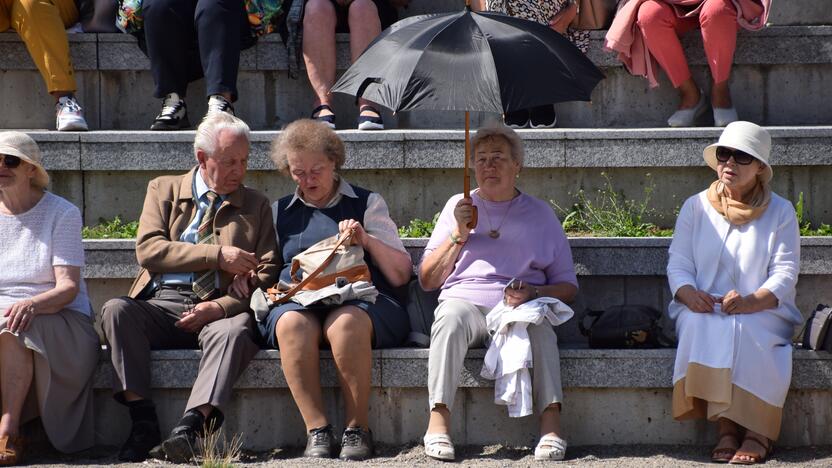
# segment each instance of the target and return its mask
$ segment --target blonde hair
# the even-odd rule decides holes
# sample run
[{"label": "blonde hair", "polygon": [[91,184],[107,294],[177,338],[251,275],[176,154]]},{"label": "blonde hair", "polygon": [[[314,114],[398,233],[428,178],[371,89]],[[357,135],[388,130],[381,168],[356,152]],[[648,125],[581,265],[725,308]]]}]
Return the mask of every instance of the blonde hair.
[{"label": "blonde hair", "polygon": [[271,147],[270,156],[278,171],[285,175],[289,175],[288,158],[289,152],[303,151],[318,152],[325,154],[329,160],[334,163],[336,172],[340,170],[345,161],[345,147],[343,142],[334,131],[325,124],[311,119],[299,119],[287,125],[273,141]]},{"label": "blonde hair", "polygon": [[489,139],[496,138],[504,138],[509,145],[512,157],[522,168],[524,161],[524,149],[522,141],[519,136],[514,130],[499,122],[492,121],[479,128],[470,143],[471,147],[470,157],[472,162],[474,162],[477,145]]},{"label": "blonde hair", "polygon": [[236,135],[241,136],[245,136],[246,140],[250,142],[250,128],[244,121],[226,112],[215,112],[205,116],[196,131],[194,142],[194,154],[201,150],[211,157],[215,151],[219,134],[223,130],[230,130]]}]

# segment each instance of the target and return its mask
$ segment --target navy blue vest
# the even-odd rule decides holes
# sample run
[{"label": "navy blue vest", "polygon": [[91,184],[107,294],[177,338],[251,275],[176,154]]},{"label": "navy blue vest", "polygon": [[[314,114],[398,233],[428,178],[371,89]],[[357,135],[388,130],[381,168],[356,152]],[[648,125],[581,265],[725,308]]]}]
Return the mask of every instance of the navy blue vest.
[{"label": "navy blue vest", "polygon": [[[293,194],[282,198],[278,202],[278,218],[275,226],[283,262],[283,268],[279,279],[287,283],[291,283],[290,270],[293,257],[318,242],[328,237],[338,234],[338,222],[353,218],[364,226],[364,216],[369,196],[372,192],[350,184],[358,198],[343,196],[337,205],[329,208],[311,208],[299,200],[287,209],[288,204],[292,200]],[[373,283],[380,292],[389,296],[393,294],[393,289],[381,272],[374,264],[369,252],[365,250],[365,261],[369,267]]]}]

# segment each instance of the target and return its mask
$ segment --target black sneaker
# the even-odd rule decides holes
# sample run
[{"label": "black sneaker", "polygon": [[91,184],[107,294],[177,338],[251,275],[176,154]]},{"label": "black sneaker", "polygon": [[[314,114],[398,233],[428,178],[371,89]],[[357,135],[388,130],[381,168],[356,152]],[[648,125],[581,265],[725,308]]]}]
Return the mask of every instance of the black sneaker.
[{"label": "black sneaker", "polygon": [[549,105],[539,106],[535,107],[530,110],[530,125],[532,129],[551,128],[555,127],[557,119],[554,105]]},{"label": "black sneaker", "polygon": [[157,421],[142,420],[133,422],[130,435],[125,443],[121,448],[118,454],[118,460],[125,462],[141,462],[147,459],[150,451],[159,444],[161,439],[159,426]]},{"label": "black sneaker", "polygon": [[308,434],[307,445],[303,455],[304,457],[321,458],[332,458],[335,450],[336,442],[333,433],[332,425],[326,425],[326,426],[310,430]]},{"label": "black sneaker", "polygon": [[170,93],[164,98],[162,109],[149,129],[154,130],[178,130],[191,127],[188,118],[186,104],[184,100],[176,93]]},{"label": "black sneaker", "polygon": [[208,107],[206,115],[210,115],[214,113],[220,112],[224,112],[233,115],[235,115],[234,109],[231,103],[227,100],[221,95],[210,95],[208,102]]},{"label": "black sneaker", "polygon": [[224,418],[222,414],[218,409],[214,408],[207,418],[203,417],[202,413],[195,409],[188,410],[174,428],[168,438],[162,442],[162,448],[168,460],[175,463],[188,463],[195,455],[197,451],[197,438],[204,437],[206,430],[212,433],[217,431],[222,424]]},{"label": "black sneaker", "polygon": [[521,110],[508,112],[504,114],[504,123],[511,128],[518,129],[526,128],[529,123],[529,109],[523,109]]},{"label": "black sneaker", "polygon": [[371,430],[366,431],[359,427],[347,427],[343,433],[341,449],[339,458],[343,460],[359,461],[368,459],[372,457],[374,453],[374,449]]}]

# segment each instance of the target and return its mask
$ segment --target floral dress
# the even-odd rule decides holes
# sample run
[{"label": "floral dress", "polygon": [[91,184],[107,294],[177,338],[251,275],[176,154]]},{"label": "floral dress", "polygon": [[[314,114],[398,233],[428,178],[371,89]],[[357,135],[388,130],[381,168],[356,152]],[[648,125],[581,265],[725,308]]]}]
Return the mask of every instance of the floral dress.
[{"label": "floral dress", "polygon": [[[497,12],[547,25],[552,17],[562,10],[572,2],[571,0],[486,0],[486,10],[490,11]],[[581,30],[576,30],[570,27],[565,36],[586,55],[589,45],[589,31]]]}]

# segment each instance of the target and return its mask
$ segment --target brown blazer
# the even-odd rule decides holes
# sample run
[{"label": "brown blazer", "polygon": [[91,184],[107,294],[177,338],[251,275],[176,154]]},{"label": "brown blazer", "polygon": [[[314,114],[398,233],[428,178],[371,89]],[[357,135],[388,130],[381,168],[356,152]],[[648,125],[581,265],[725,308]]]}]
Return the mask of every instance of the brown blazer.
[{"label": "brown blazer", "polygon": [[[198,245],[179,241],[181,234],[192,221],[197,211],[192,192],[193,181],[197,167],[183,175],[159,177],[150,181],[139,223],[136,247],[136,256],[141,269],[129,292],[130,297],[137,298],[144,290],[154,276],[163,273],[194,272],[209,269],[218,269],[218,257],[221,246],[234,246],[253,253],[261,260],[256,271],[260,287],[266,288],[275,283],[280,268],[275,264],[276,240],[269,199],[259,192],[244,186],[229,194],[216,213],[214,223],[216,245],[204,244]],[[215,300],[229,316],[249,311],[249,298],[241,299],[227,294],[227,289],[233,279],[233,274],[220,270],[220,290],[223,295]]]}]

